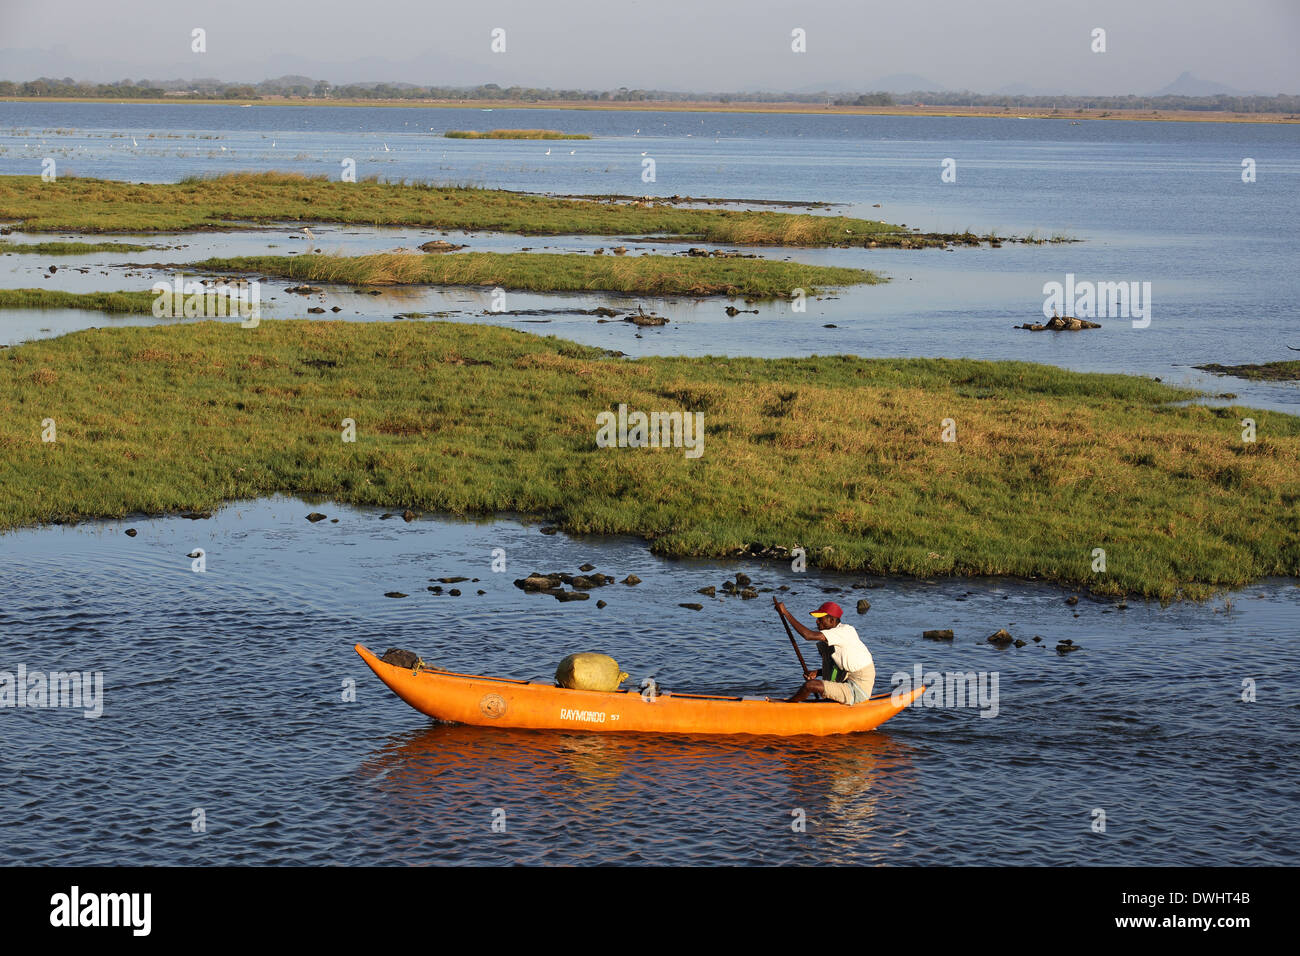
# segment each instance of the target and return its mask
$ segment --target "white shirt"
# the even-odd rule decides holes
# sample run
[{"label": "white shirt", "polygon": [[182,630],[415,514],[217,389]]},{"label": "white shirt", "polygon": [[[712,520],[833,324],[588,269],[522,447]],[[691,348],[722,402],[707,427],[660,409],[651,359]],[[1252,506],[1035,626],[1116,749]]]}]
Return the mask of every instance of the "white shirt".
[{"label": "white shirt", "polygon": [[831,658],[841,670],[850,675],[869,667],[874,667],[873,658],[856,631],[852,626],[842,623],[831,629],[820,632],[831,651]]}]

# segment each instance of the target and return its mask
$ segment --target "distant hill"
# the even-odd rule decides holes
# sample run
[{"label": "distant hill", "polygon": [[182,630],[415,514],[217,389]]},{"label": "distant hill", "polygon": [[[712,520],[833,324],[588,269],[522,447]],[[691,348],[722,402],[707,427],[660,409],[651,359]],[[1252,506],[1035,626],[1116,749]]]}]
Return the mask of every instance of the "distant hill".
[{"label": "distant hill", "polygon": [[1149,95],[1156,96],[1170,95],[1181,96],[1209,96],[1224,95],[1237,96],[1266,95],[1253,91],[1244,91],[1235,89],[1223,84],[1198,78],[1186,70],[1178,78],[1168,85]]}]

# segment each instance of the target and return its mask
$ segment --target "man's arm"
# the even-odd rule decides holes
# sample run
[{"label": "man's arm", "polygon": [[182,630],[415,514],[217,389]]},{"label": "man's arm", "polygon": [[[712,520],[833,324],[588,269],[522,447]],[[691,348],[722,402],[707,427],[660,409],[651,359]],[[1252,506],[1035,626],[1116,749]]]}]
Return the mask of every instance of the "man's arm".
[{"label": "man's arm", "polygon": [[824,642],[825,638],[820,630],[815,630],[807,627],[800,622],[789,612],[784,603],[774,598],[774,603],[780,615],[791,624],[803,639],[819,642]]}]

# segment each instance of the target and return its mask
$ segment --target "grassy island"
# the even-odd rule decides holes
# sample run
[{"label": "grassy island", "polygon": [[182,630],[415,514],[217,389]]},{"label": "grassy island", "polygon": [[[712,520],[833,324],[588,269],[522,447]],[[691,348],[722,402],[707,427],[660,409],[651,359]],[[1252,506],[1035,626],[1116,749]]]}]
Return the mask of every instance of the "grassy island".
[{"label": "grassy island", "polygon": [[[826,357],[778,359],[669,358],[617,359],[598,349],[500,328],[438,323],[356,323],[264,320],[255,330],[218,322],[87,330],[0,351],[0,529],[49,522],[217,508],[222,502],[281,493],[328,496],[341,502],[467,514],[514,512],[543,516],[574,532],[643,535],[664,555],[726,556],[753,545],[806,548],[812,564],[835,569],[915,575],[1009,575],[1044,579],[1103,593],[1197,598],[1268,575],[1300,574],[1300,418],[1253,409],[1259,440],[1245,444],[1238,422],[1246,410],[1170,404],[1196,394],[1137,377],[1076,373],[1022,362]],[[598,448],[596,416],[622,404],[635,411],[703,413],[704,449],[692,460],[678,447]],[[343,419],[356,421],[356,443],[340,441]],[[42,442],[43,420],[56,421],[57,442]],[[943,419],[956,422],[956,442],[942,441]],[[1092,571],[1096,548],[1106,551],[1106,572]]]},{"label": "grassy island", "polygon": [[157,233],[258,227],[280,222],[418,226],[441,230],[487,231],[531,235],[651,236],[730,245],[921,247],[1001,241],[968,233],[947,234],[915,232],[894,224],[850,217],[747,210],[685,208],[665,199],[609,200],[573,199],[461,186],[383,183],[371,179],[350,183],[283,173],[234,173],[211,178],[188,179],[174,184],[143,184],[69,177],[46,183],[37,176],[0,176],[0,220],[27,232]]},{"label": "grassy island", "polygon": [[262,256],[209,259],[176,268],[222,273],[253,273],[311,282],[343,283],[353,285],[416,285],[500,287],[511,290],[546,292],[611,292],[648,295],[741,296],[758,299],[788,298],[797,287],[810,295],[830,287],[884,282],[878,274],[859,269],[807,265],[773,260],[531,253],[445,253],[439,254],[382,253],[351,257],[326,255]]},{"label": "grassy island", "polygon": [[498,129],[490,131],[475,131],[449,130],[444,133],[445,138],[463,139],[520,140],[591,140],[591,136],[587,134],[577,134],[545,129]]}]

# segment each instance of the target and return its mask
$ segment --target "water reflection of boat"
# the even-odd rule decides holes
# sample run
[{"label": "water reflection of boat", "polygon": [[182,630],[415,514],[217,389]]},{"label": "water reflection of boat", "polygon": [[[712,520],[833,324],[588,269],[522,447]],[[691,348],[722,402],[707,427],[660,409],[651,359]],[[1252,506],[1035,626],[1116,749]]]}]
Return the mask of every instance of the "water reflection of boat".
[{"label": "water reflection of boat", "polygon": [[481,726],[530,729],[570,729],[599,732],[643,732],[677,734],[735,734],[784,736],[845,734],[872,730],[900,712],[925,690],[921,686],[897,698],[889,692],[850,707],[828,701],[792,703],[764,699],[666,692],[647,696],[635,691],[604,692],[566,689],[547,682],[505,679],[448,672],[419,663],[413,668],[387,663],[358,643],[354,648],[372,670],[398,696],[420,712],[438,719]]},{"label": "water reflection of boat", "polygon": [[[392,847],[403,859],[470,859],[485,862],[773,862],[796,852],[843,860],[847,852],[859,862],[885,862],[903,836],[919,790],[912,746],[885,733],[833,738],[768,738],[641,734],[603,734],[503,729],[490,733],[473,726],[435,723],[387,738],[361,766],[351,791],[365,795],[367,826],[393,835]],[[495,848],[487,837],[495,809],[502,808],[509,829]]]}]

